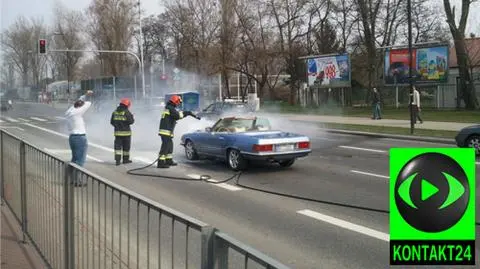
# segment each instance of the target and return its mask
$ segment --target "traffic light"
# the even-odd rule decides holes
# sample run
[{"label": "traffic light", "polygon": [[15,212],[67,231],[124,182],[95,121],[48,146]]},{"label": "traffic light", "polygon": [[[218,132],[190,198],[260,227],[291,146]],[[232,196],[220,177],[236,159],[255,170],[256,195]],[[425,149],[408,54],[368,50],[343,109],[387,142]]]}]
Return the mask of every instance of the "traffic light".
[{"label": "traffic light", "polygon": [[45,54],[47,53],[46,46],[46,40],[44,39],[39,39],[38,48],[39,55],[40,54]]}]

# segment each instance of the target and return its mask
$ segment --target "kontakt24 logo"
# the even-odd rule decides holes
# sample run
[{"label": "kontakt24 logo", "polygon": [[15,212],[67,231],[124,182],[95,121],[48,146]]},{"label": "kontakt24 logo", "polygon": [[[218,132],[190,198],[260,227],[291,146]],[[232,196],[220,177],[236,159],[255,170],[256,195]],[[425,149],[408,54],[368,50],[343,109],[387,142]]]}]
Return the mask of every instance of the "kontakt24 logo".
[{"label": "kontakt24 logo", "polygon": [[391,148],[390,153],[390,265],[475,265],[475,153],[473,148]]}]

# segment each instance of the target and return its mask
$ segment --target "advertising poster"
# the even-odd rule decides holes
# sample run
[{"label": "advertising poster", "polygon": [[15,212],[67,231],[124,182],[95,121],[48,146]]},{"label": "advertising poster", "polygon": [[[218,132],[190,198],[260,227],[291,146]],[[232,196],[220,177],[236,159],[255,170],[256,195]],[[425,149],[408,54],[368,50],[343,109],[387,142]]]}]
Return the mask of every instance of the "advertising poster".
[{"label": "advertising poster", "polygon": [[321,88],[336,88],[351,87],[351,81],[350,77],[351,75],[349,56],[347,55],[339,55],[335,56],[331,56],[307,59],[308,86],[317,86]]},{"label": "advertising poster", "polygon": [[[436,46],[438,47],[418,48],[413,50],[413,59],[412,74],[413,78],[416,83],[439,83],[446,82],[448,77],[448,46]],[[396,49],[386,51],[385,58],[385,83],[390,85],[399,84],[409,84],[409,56],[408,49]]]}]

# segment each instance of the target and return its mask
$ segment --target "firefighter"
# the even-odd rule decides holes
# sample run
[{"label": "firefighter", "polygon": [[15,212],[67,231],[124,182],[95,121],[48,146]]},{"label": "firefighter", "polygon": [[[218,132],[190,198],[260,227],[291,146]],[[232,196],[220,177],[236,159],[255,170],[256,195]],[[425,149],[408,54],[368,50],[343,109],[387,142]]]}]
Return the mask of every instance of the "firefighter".
[{"label": "firefighter", "polygon": [[195,118],[200,119],[200,118],[190,111],[177,111],[177,108],[181,105],[182,101],[181,97],[177,95],[173,95],[170,99],[166,105],[160,121],[159,132],[159,136],[161,136],[162,142],[157,163],[157,168],[166,168],[177,165],[173,160],[173,137],[175,126],[178,120],[188,116],[191,116]]},{"label": "firefighter", "polygon": [[115,138],[114,142],[115,158],[116,164],[117,166],[121,164],[122,156],[124,164],[131,163],[130,157],[131,139],[131,129],[130,125],[134,124],[134,119],[133,115],[129,110],[131,103],[128,98],[123,98],[117,108],[112,114],[110,123],[114,128],[114,134]]}]

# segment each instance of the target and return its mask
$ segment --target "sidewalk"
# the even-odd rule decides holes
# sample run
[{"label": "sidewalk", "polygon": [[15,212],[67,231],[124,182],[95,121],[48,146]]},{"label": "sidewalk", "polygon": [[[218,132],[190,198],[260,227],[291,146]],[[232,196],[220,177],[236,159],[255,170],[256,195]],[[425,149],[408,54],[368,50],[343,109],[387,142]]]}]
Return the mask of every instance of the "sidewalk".
[{"label": "sidewalk", "polygon": [[21,242],[22,238],[22,235],[20,227],[7,205],[3,204],[1,207],[1,238],[0,259],[1,263],[0,268],[5,269],[34,269],[47,268],[40,256],[33,246],[29,243],[25,244]]},{"label": "sidewalk", "polygon": [[[328,123],[347,124],[376,126],[391,127],[410,128],[410,121],[406,120],[397,120],[387,119],[377,120],[373,120],[369,118],[355,117],[332,116],[318,115],[292,114],[281,114],[289,120],[298,121],[321,123]],[[423,122],[423,124],[416,123],[415,129],[438,130],[453,131],[458,131],[463,128],[474,125],[476,124],[471,123],[466,123],[444,122]]]}]

